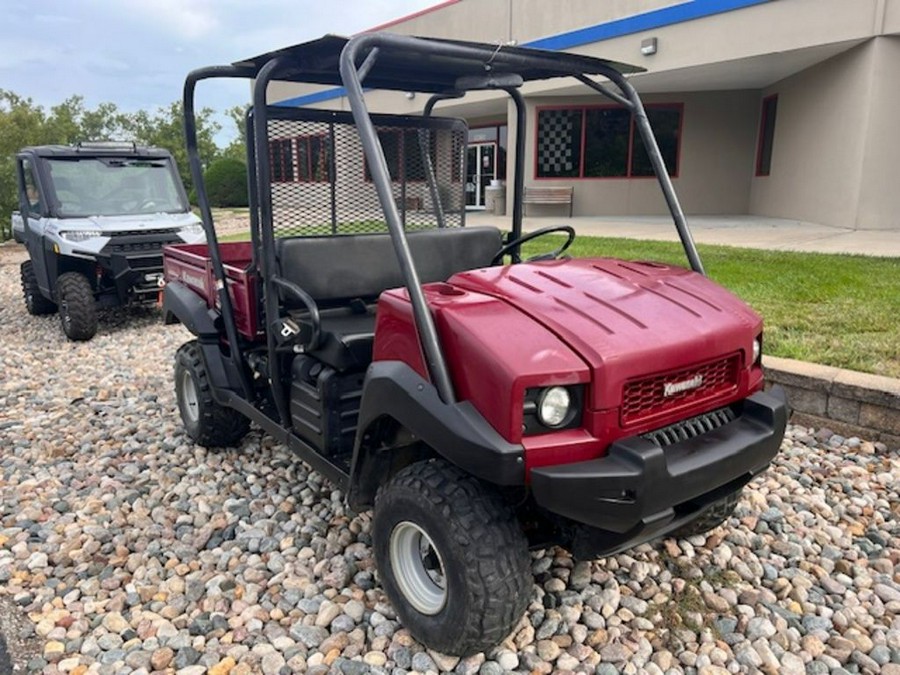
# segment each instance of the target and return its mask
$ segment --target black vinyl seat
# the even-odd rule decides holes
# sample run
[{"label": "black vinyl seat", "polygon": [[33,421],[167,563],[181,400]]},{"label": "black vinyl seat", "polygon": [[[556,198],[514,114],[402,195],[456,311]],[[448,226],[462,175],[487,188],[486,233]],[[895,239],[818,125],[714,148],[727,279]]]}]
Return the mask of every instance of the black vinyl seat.
[{"label": "black vinyl seat", "polygon": [[[320,307],[319,342],[308,352],[341,372],[367,367],[371,361],[375,324],[375,302],[383,291],[405,285],[391,239],[388,234],[364,234],[332,237],[296,237],[280,239],[275,243],[279,276],[297,285],[309,294]],[[458,272],[489,266],[502,243],[501,231],[492,227],[438,229],[409,233],[407,238],[421,283],[444,281]],[[308,314],[295,312],[303,306],[293,305],[289,300],[284,303],[301,323],[311,324]]]}]

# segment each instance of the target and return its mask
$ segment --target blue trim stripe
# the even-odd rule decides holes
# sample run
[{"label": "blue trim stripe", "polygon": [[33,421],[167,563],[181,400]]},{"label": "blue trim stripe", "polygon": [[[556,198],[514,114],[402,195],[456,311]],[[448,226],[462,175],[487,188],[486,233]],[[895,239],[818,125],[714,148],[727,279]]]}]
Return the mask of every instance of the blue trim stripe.
[{"label": "blue trim stripe", "polygon": [[672,25],[769,2],[771,0],[692,0],[686,2],[588,27],[543,38],[523,44],[523,46],[551,50],[564,50],[587,44]]},{"label": "blue trim stripe", "polygon": [[338,87],[327,89],[301,96],[277,102],[273,105],[287,107],[298,107],[304,105],[309,105],[345,96],[346,92],[345,87]]},{"label": "blue trim stripe", "polygon": [[[627,35],[694,20],[770,2],[772,0],[689,0],[682,3],[588,27],[538,39],[524,44],[522,46],[556,51],[563,50]],[[343,87],[337,87],[281,101],[274,105],[293,107],[313,104],[342,97],[347,93]]]}]

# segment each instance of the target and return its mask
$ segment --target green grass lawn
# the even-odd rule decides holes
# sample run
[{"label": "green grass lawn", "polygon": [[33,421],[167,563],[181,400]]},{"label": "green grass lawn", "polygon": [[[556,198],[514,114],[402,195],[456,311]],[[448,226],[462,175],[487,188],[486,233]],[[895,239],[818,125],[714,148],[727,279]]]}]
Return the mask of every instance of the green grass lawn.
[{"label": "green grass lawn", "polygon": [[[765,323],[764,353],[894,377],[900,377],[900,259],[859,256],[771,251],[699,244],[701,258],[710,278],[733,291],[763,316]],[[629,259],[648,259],[688,266],[681,244],[608,238],[579,237],[570,251],[574,257],[608,256]],[[552,249],[563,240],[549,237],[529,244],[526,253],[533,254]]]},{"label": "green grass lawn", "polygon": [[[900,259],[859,256],[770,251],[721,246],[699,245],[701,257],[709,277],[733,291],[763,316],[765,323],[764,353],[893,377],[900,377]],[[579,236],[570,251],[573,257],[613,257],[662,261],[687,266],[683,248],[677,243]],[[562,244],[562,237],[552,235],[527,244],[523,251],[526,256],[550,250]],[[247,234],[222,237],[222,241],[247,239]]]}]

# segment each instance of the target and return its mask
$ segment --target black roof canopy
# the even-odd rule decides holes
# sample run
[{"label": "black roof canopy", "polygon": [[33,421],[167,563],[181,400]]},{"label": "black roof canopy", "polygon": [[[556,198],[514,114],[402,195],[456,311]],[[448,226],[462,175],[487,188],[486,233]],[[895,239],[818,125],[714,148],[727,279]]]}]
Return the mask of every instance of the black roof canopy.
[{"label": "black roof canopy", "polygon": [[[365,79],[366,88],[437,93],[455,90],[459,78],[482,76],[489,72],[495,75],[515,74],[528,81],[575,75],[604,75],[611,70],[624,74],[643,72],[643,68],[593,57],[521,47],[431,38],[406,38],[402,44],[383,49]],[[277,57],[282,63],[271,79],[337,86],[343,85],[339,70],[340,54],[350,39],[334,35],[327,35],[321,38],[235,62],[234,66],[245,68],[254,77],[264,65]],[[461,50],[441,49],[442,46],[466,48]]]}]

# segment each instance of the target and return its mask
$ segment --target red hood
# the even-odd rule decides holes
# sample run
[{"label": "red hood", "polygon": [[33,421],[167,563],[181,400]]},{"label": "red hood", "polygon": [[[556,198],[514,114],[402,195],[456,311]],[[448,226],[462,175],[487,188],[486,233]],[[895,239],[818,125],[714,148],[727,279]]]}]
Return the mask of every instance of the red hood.
[{"label": "red hood", "polygon": [[523,264],[482,269],[455,275],[449,282],[456,286],[502,299],[533,318],[554,333],[584,359],[594,373],[591,406],[595,409],[610,408],[619,404],[625,382],[631,378],[668,372],[715,358],[741,352],[741,368],[747,368],[753,340],[763,328],[761,318],[738,298],[701,275],[680,267],[647,262],[629,262],[612,259],[576,259]]}]

